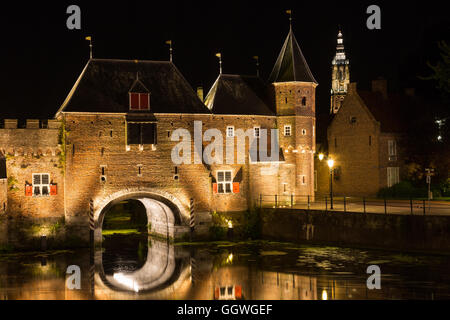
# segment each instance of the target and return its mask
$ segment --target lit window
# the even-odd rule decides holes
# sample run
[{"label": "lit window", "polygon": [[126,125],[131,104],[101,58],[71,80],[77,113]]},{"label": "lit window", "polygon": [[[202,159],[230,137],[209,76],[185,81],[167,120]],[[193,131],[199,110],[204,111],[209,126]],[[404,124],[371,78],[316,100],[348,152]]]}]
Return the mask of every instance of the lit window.
[{"label": "lit window", "polygon": [[217,173],[218,193],[231,193],[232,191],[232,184],[231,171],[218,171]]},{"label": "lit window", "polygon": [[33,195],[36,196],[48,196],[50,191],[50,181],[49,174],[33,174]]},{"label": "lit window", "polygon": [[387,187],[391,187],[394,185],[399,183],[399,167],[388,167],[387,170]]},{"label": "lit window", "polygon": [[397,156],[396,141],[394,140],[388,140],[388,151],[389,161],[395,161],[397,160]]},{"label": "lit window", "polygon": [[291,125],[285,125],[284,128],[284,135],[287,136],[291,136]]},{"label": "lit window", "polygon": [[259,138],[260,136],[260,127],[254,127],[254,137]]},{"label": "lit window", "polygon": [[227,129],[227,137],[234,137],[234,126],[228,126]]}]

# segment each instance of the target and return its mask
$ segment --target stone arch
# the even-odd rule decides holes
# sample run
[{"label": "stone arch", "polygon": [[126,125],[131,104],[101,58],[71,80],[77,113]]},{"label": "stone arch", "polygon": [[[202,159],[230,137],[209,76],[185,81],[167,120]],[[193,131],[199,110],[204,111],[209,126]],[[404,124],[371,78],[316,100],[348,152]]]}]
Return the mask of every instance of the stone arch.
[{"label": "stone arch", "polygon": [[186,257],[182,258],[177,256],[173,244],[167,242],[159,241],[152,239],[148,248],[147,259],[144,265],[139,269],[130,273],[115,273],[112,275],[106,275],[103,266],[103,258],[101,254],[96,255],[96,268],[98,271],[99,279],[106,287],[115,292],[120,292],[124,294],[146,293],[159,292],[164,291],[167,287],[181,285],[180,280],[180,276],[187,267]]},{"label": "stone arch", "polygon": [[125,200],[137,200],[141,202],[146,209],[148,222],[151,226],[149,231],[157,234],[166,238],[174,238],[178,230],[188,228],[187,223],[189,215],[187,208],[174,196],[164,191],[150,188],[133,188],[126,189],[116,192],[94,202],[94,220],[95,230],[94,235],[96,243],[102,240],[101,236],[103,221],[106,212],[114,205]]}]

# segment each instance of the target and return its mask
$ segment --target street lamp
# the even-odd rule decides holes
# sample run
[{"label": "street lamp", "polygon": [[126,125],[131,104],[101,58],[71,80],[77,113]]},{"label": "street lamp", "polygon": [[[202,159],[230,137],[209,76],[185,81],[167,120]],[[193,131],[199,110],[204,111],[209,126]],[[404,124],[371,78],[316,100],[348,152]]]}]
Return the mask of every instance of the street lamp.
[{"label": "street lamp", "polygon": [[327,163],[330,169],[330,209],[333,209],[333,193],[332,188],[333,172],[334,160],[330,158],[331,159],[328,159]]},{"label": "street lamp", "polygon": [[321,152],[318,156],[318,157],[321,162],[324,158],[324,154],[322,153]]}]

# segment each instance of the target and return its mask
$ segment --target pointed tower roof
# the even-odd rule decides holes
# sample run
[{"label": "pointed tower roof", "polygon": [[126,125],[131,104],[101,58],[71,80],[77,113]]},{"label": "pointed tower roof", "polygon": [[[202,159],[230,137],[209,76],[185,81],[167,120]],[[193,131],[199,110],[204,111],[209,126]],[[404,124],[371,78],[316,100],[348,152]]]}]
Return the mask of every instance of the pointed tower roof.
[{"label": "pointed tower roof", "polygon": [[287,37],[269,78],[269,83],[278,82],[287,82],[291,81],[312,82],[317,83],[317,82],[312,74],[308,65],[298,44],[291,27]]}]

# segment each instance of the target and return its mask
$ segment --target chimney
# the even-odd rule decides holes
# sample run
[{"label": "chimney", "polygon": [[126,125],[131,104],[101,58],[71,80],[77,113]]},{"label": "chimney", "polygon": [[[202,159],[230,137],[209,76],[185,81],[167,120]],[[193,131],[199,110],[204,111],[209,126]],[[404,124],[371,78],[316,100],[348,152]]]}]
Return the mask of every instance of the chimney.
[{"label": "chimney", "polygon": [[197,87],[197,95],[199,99],[203,102],[204,101],[203,88],[204,87],[199,86],[201,87]]},{"label": "chimney", "polygon": [[387,80],[382,78],[379,78],[375,80],[372,80],[372,92],[380,92],[385,100],[386,98],[387,100]]},{"label": "chimney", "polygon": [[414,97],[415,95],[415,88],[405,88],[405,95],[407,96]]}]

